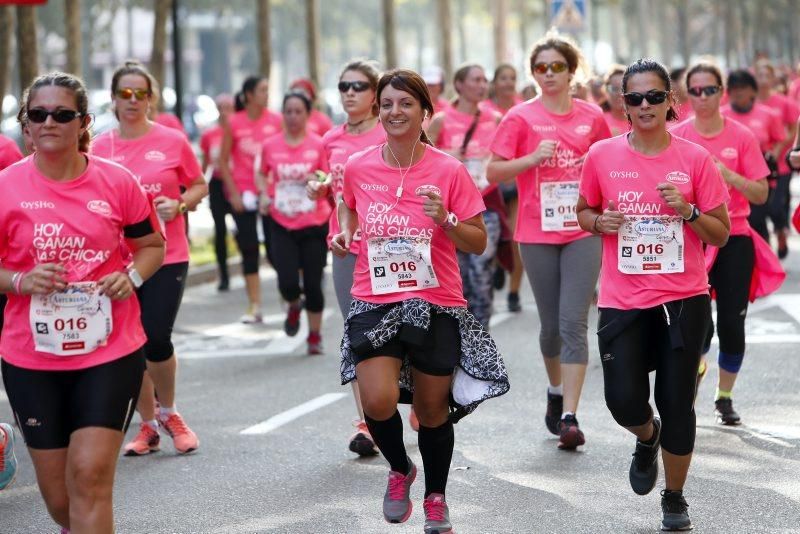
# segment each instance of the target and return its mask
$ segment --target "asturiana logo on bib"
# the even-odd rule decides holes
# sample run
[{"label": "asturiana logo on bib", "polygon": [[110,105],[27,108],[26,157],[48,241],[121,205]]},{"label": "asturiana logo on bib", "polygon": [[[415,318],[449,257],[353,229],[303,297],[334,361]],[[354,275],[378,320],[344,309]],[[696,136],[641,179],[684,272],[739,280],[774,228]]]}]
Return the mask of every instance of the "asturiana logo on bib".
[{"label": "asturiana logo on bib", "polygon": [[437,185],[425,184],[427,185],[422,185],[416,188],[415,193],[417,195],[423,195],[431,192],[437,195],[441,196],[441,190]]},{"label": "asturiana logo on bib", "polygon": [[590,133],[592,129],[590,125],[580,125],[575,128],[574,132],[580,135],[586,135]]},{"label": "asturiana logo on bib", "polygon": [[388,242],[384,244],[384,252],[391,255],[402,255],[410,253],[413,249],[413,245],[407,241],[403,239],[395,239]]},{"label": "asturiana logo on bib", "polygon": [[684,184],[689,183],[690,179],[689,175],[680,171],[674,171],[667,174],[666,179],[669,182],[675,184]]},{"label": "asturiana logo on bib", "polygon": [[92,212],[103,216],[107,217],[111,216],[112,212],[111,207],[106,201],[100,200],[92,200],[87,203],[87,209]]},{"label": "asturiana logo on bib", "polygon": [[735,148],[731,147],[726,147],[728,148],[724,148],[721,152],[721,156],[725,158],[734,159],[738,156],[738,152]]},{"label": "asturiana logo on bib", "polygon": [[68,288],[64,292],[54,293],[49,297],[52,304],[62,307],[79,307],[88,303],[91,299],[90,295],[80,289],[72,288]]},{"label": "asturiana logo on bib", "polygon": [[166,159],[166,155],[162,152],[156,150],[152,150],[147,152],[144,156],[146,160],[151,161],[163,161]]},{"label": "asturiana logo on bib", "polygon": [[639,222],[635,225],[635,230],[638,234],[643,235],[659,235],[663,234],[666,230],[666,226],[661,222],[657,220],[653,219],[651,220],[646,220]]}]

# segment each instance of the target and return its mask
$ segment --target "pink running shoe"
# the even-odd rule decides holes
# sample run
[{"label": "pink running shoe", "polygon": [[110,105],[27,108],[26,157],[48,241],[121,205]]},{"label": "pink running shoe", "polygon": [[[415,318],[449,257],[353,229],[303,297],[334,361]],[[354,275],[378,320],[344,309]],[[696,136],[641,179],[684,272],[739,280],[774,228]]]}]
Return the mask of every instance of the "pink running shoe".
[{"label": "pink running shoe", "polygon": [[307,339],[307,351],[308,355],[320,355],[324,354],[324,347],[323,349],[321,334],[318,332],[309,332]]},{"label": "pink running shoe", "polygon": [[424,500],[423,505],[426,519],[424,526],[424,534],[455,534],[452,527],[449,517],[449,511],[444,495],[436,493],[432,493]]},{"label": "pink running shoe", "polygon": [[165,418],[159,417],[159,421],[160,425],[164,430],[173,440],[175,448],[180,454],[186,454],[195,451],[199,446],[199,441],[196,435],[188,426],[183,419],[178,413],[174,413]]},{"label": "pink running shoe", "polygon": [[411,407],[408,419],[409,423],[413,431],[418,432],[419,430],[419,422],[414,410],[413,406],[411,406]]},{"label": "pink running shoe", "polygon": [[157,431],[145,422],[142,422],[138,433],[133,440],[124,446],[124,456],[143,456],[160,450],[160,437]]},{"label": "pink running shoe", "polygon": [[390,523],[403,523],[409,518],[412,512],[413,506],[409,496],[410,488],[416,477],[417,473],[417,469],[414,463],[408,458],[409,471],[407,475],[396,471],[390,471],[388,478],[388,482],[383,503],[383,513],[386,521]]},{"label": "pink running shoe", "polygon": [[362,420],[353,421],[357,431],[351,436],[349,444],[349,450],[363,457],[368,456],[373,456],[379,454],[368,428],[366,422]]}]

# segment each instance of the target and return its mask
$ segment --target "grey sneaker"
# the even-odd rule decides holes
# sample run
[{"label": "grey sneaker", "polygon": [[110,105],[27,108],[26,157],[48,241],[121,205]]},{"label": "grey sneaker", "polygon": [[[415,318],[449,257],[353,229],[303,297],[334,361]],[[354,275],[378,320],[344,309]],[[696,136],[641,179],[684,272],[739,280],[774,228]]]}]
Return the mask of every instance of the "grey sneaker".
[{"label": "grey sneaker", "polygon": [[448,507],[444,495],[436,493],[432,493],[424,500],[423,504],[425,515],[424,534],[454,534],[450,520]]},{"label": "grey sneaker", "polygon": [[634,492],[640,495],[647,495],[654,487],[656,483],[658,475],[658,454],[660,447],[661,420],[657,417],[653,418],[654,431],[656,438],[654,443],[650,445],[643,443],[637,439],[636,443],[636,447],[631,464],[629,474],[629,478],[631,486]]},{"label": "grey sneaker", "polygon": [[662,527],[662,531],[685,531],[692,530],[693,526],[688,514],[688,505],[681,491],[662,490],[661,494],[662,498],[661,503],[663,514]]},{"label": "grey sneaker", "polygon": [[410,488],[416,477],[417,473],[417,468],[409,457],[408,462],[410,467],[408,474],[404,474],[394,471],[390,471],[388,478],[388,482],[383,503],[383,513],[387,522],[392,523],[403,523],[410,517],[413,507],[409,496]]}]

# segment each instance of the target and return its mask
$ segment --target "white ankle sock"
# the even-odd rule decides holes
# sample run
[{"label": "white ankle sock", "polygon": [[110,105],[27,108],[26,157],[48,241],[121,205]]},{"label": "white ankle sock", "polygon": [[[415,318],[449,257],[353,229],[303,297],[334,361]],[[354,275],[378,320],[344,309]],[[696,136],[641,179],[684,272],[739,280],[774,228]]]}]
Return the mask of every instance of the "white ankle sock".
[{"label": "white ankle sock", "polygon": [[575,413],[573,412],[563,412],[562,415],[561,419],[563,420],[565,417],[570,416],[575,416]]},{"label": "white ankle sock", "polygon": [[177,413],[175,406],[171,407],[166,407],[162,405],[159,408],[159,414],[160,416],[165,418],[169,416]]},{"label": "white ankle sock", "polygon": [[559,395],[563,395],[563,386],[564,385],[560,384],[557,386],[548,385],[548,391],[550,394]]},{"label": "white ankle sock", "polygon": [[158,422],[155,420],[144,420],[146,421],[141,421],[151,427],[152,429],[157,431],[158,429]]}]

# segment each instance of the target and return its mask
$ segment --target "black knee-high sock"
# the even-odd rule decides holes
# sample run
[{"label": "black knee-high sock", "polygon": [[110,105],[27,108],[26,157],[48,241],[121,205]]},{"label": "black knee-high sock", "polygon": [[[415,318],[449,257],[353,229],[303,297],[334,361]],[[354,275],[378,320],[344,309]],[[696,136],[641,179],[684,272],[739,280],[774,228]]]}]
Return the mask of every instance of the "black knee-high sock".
[{"label": "black knee-high sock", "polygon": [[374,441],[383,455],[389,463],[392,471],[403,473],[408,473],[410,468],[406,451],[403,440],[403,430],[402,419],[398,411],[394,411],[396,412],[388,419],[384,421],[378,421],[371,418],[365,414],[365,420]]},{"label": "black knee-high sock", "polygon": [[444,494],[447,482],[454,446],[454,432],[452,422],[449,421],[438,427],[432,428],[420,425],[418,435],[418,443],[423,462],[426,488],[424,497],[428,497],[432,493],[439,493]]}]

